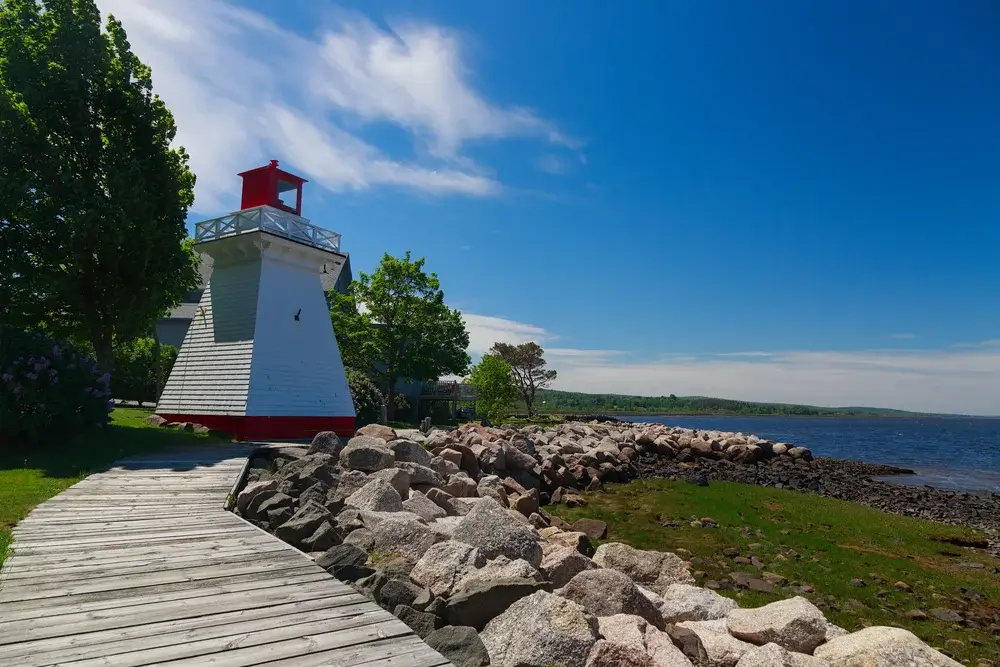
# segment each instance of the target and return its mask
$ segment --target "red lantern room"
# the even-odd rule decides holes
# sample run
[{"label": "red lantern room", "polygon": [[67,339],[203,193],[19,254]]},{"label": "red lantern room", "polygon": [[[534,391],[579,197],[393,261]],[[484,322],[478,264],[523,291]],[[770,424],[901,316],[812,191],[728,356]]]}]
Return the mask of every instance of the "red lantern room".
[{"label": "red lantern room", "polygon": [[[241,208],[246,209],[264,205],[270,206],[295,215],[301,215],[302,199],[302,187],[307,180],[285,171],[278,169],[278,160],[271,160],[269,165],[253,169],[239,174],[243,181],[242,199]],[[294,192],[294,204],[287,203],[281,199],[281,194]]]}]

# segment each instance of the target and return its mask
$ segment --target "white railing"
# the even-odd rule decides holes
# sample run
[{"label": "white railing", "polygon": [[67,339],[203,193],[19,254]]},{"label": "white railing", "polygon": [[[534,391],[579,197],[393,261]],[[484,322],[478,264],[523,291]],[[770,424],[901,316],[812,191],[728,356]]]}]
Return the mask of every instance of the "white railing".
[{"label": "white railing", "polygon": [[200,243],[256,231],[261,231],[292,240],[320,249],[340,253],[341,234],[329,231],[313,225],[305,218],[268,206],[260,206],[236,212],[218,218],[197,223],[195,231],[195,242]]}]

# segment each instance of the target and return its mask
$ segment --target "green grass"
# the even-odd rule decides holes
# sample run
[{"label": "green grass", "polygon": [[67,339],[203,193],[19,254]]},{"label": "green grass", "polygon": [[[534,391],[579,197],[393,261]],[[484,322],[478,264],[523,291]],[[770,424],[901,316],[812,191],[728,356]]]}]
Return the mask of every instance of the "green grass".
[{"label": "green grass", "polygon": [[91,473],[105,468],[119,458],[140,452],[160,450],[179,445],[209,442],[222,442],[218,437],[155,427],[146,424],[144,420],[152,411],[135,408],[118,408],[112,414],[112,423],[108,428],[92,430],[73,438],[60,437],[44,445],[22,448],[16,446],[0,449],[0,565],[2,563],[11,539],[11,528],[38,504],[62,491]]},{"label": "green grass", "polygon": [[[823,609],[829,620],[852,631],[868,625],[904,626],[932,645],[973,666],[979,658],[1000,662],[1000,638],[986,627],[1000,621],[1000,576],[992,571],[1000,562],[982,550],[958,546],[932,539],[983,537],[978,531],[884,513],[852,503],[792,491],[721,482],[703,488],[688,483],[657,480],[609,486],[606,491],[587,495],[589,506],[571,509],[556,505],[548,509],[567,520],[589,517],[605,520],[609,526],[608,541],[621,541],[639,548],[666,551],[688,549],[701,584],[711,579],[722,581],[733,571],[761,574],[753,565],[740,565],[721,554],[726,547],[737,547],[745,558],[756,555],[766,564],[764,569],[784,576],[790,582],[771,593],[720,590],[722,594],[738,599],[743,606],[756,606],[798,594],[793,586],[810,585],[815,591],[804,595]],[[970,609],[992,620],[975,629],[932,618],[920,621],[907,618],[904,613],[918,609],[928,613],[935,608]],[[692,527],[692,519],[713,518],[719,527]],[[980,593],[972,600],[962,594],[971,588]],[[908,592],[896,589],[895,582],[903,582],[912,589]],[[664,522],[679,521],[678,527],[664,527],[656,521]],[[971,563],[983,563],[983,570],[961,565]],[[858,588],[851,579],[861,579],[867,585]]]}]

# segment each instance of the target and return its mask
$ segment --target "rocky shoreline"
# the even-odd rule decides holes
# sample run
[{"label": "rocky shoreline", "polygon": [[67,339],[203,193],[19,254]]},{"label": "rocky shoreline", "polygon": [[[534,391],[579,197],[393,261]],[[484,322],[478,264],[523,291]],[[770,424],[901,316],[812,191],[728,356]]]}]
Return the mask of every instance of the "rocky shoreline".
[{"label": "rocky shoreline", "polygon": [[692,564],[676,554],[636,549],[622,543],[604,542],[595,551],[590,540],[606,538],[607,524],[584,518],[571,525],[545,510],[547,504],[587,505],[579,490],[599,490],[603,484],[666,474],[701,483],[731,475],[759,475],[763,468],[770,483],[821,491],[837,485],[827,475],[858,475],[858,466],[836,470],[806,449],[737,434],[686,431],[655,425],[573,422],[549,428],[488,428],[472,424],[453,431],[398,432],[383,426],[367,426],[346,444],[333,433],[320,433],[309,447],[270,447],[259,450],[232,502],[233,512],[311,556],[316,563],[402,620],[457,667],[542,667],[559,663],[568,667],[831,667],[843,664],[882,664],[885,657],[939,667],[956,667],[960,664],[900,628],[874,627],[851,633],[828,622],[819,608],[802,596],[751,609],[740,609],[736,601],[695,585]]}]

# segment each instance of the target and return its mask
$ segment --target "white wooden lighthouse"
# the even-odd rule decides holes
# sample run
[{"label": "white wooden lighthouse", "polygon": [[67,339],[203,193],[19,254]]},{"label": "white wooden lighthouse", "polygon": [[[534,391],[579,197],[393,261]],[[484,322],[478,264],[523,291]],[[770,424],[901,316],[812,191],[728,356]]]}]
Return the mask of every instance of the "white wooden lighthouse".
[{"label": "white wooden lighthouse", "polygon": [[[303,179],[280,169],[277,162],[239,174],[244,179],[241,211],[196,224],[195,250],[210,256],[214,268],[157,406],[157,413],[171,421],[190,421],[228,432],[241,440],[310,438],[324,429],[351,436],[355,429],[355,412],[321,282],[321,272],[339,271],[346,259],[340,248],[341,235],[317,227],[301,216]],[[286,203],[280,198],[285,192],[294,196],[294,203]]]}]

